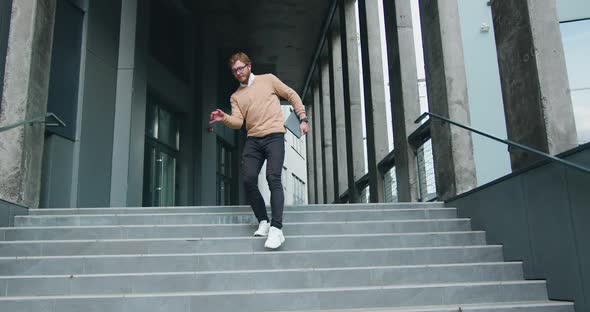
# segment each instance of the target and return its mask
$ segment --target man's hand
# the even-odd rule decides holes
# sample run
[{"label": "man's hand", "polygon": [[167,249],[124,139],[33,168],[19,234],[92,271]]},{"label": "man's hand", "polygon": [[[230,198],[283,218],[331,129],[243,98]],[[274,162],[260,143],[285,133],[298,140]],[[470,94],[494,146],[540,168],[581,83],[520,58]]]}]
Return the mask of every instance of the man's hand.
[{"label": "man's hand", "polygon": [[300,125],[300,129],[302,136],[306,135],[308,133],[309,129],[309,127],[307,122],[302,122]]},{"label": "man's hand", "polygon": [[216,111],[211,112],[209,122],[211,124],[223,121],[225,114],[222,110],[218,109],[214,110]]}]

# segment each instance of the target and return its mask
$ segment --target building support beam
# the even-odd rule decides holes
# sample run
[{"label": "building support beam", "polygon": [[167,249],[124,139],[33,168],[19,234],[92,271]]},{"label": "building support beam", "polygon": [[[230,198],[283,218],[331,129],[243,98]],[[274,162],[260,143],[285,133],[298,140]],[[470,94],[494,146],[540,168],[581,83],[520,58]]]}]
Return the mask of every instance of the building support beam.
[{"label": "building support beam", "polygon": [[146,71],[147,61],[147,43],[148,39],[147,26],[147,6],[144,1],[136,0],[123,0],[121,11],[120,41],[118,63],[116,103],[115,112],[111,182],[110,203],[112,207],[142,206],[143,167],[145,134],[146,100],[147,90],[147,75]]},{"label": "building support beam", "polygon": [[348,194],[349,202],[354,203],[359,202],[360,194],[356,187],[355,182],[364,176],[365,172],[365,158],[363,132],[363,126],[359,72],[359,60],[355,0],[339,0],[339,7],[340,29],[342,48],[343,80],[344,100],[346,120],[347,151],[348,165]]},{"label": "building support beam", "polygon": [[[465,68],[460,23],[458,17],[458,0],[420,0],[420,8],[429,108],[430,112],[448,117],[452,120],[466,125],[470,125],[470,119]],[[464,130],[436,121],[432,121],[432,139],[437,195],[440,200],[445,200],[474,188],[477,184],[471,134]]]},{"label": "building support beam", "polygon": [[[8,43],[9,48],[7,52],[2,99],[0,106],[0,127],[16,123],[28,119],[44,116],[47,112],[47,105],[53,36],[56,6],[56,0],[13,0]],[[15,128],[0,134],[0,199],[36,209],[39,204],[45,127],[42,123]]]},{"label": "building support beam", "polygon": [[316,185],[317,190],[316,195],[316,203],[321,204],[325,203],[325,191],[323,163],[323,159],[322,154],[323,154],[322,127],[322,123],[321,104],[320,100],[321,96],[319,83],[314,83],[313,90],[314,104],[312,113],[313,119],[310,123],[314,125],[312,129],[314,137],[315,167]]},{"label": "building support beam", "polygon": [[420,113],[420,109],[417,72],[412,22],[411,0],[397,0],[393,1],[383,0],[388,60],[388,66],[390,82],[391,105],[394,140],[394,151],[398,201],[403,202],[419,201],[419,189],[417,173],[417,166],[412,148],[408,141],[408,136],[416,130],[417,126],[414,121]]},{"label": "building support beam", "polygon": [[335,87],[334,62],[333,60],[334,56],[333,49],[332,32],[329,32],[326,38],[326,44],[328,52],[328,59],[329,77],[328,75],[330,92],[329,91],[330,101],[330,110],[331,138],[332,148],[331,152],[332,156],[332,161],[333,179],[331,182],[333,185],[333,191],[334,203],[339,203],[340,201],[339,169],[338,168],[339,164],[338,147],[336,118]]},{"label": "building support beam", "polygon": [[384,202],[384,181],[383,176],[378,169],[377,165],[389,152],[386,102],[384,89],[385,83],[383,64],[381,33],[379,2],[375,1],[358,0],[362,70],[365,106],[367,145],[367,151],[370,194],[370,203]]},{"label": "building support beam", "polygon": [[[517,0],[519,1],[492,1],[492,10],[496,40],[508,137],[511,140],[532,147],[553,155],[571,149],[577,145],[576,129],[557,10],[555,1]],[[538,160],[536,156],[516,150],[511,150],[511,162],[513,170],[521,169]]]},{"label": "building support beam", "polygon": [[323,146],[324,166],[325,177],[324,181],[325,185],[325,199],[326,203],[332,203],[336,200],[335,195],[335,170],[334,162],[332,130],[332,105],[331,98],[330,67],[327,59],[322,59],[320,67],[321,73],[322,121]]},{"label": "building support beam", "polygon": [[307,177],[308,204],[316,203],[316,196],[317,192],[316,183],[315,160],[314,139],[314,135],[313,128],[316,126],[310,122],[314,119],[313,110],[313,96],[310,96],[308,91],[305,103],[309,103],[306,106],[306,111],[310,124],[311,131],[305,136],[306,148]]},{"label": "building support beam", "polygon": [[331,35],[330,40],[332,60],[333,75],[332,82],[333,80],[334,99],[333,103],[334,127],[335,133],[334,137],[335,147],[335,158],[337,166],[337,173],[338,199],[348,187],[348,165],[346,131],[346,120],[343,79],[342,47],[340,35],[337,31]]}]

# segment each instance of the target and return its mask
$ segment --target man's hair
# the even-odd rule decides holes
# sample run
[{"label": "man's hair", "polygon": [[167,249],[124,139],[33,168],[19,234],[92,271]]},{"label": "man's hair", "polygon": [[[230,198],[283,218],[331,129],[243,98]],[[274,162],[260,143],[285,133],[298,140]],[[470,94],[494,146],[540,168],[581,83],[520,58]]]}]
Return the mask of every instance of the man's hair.
[{"label": "man's hair", "polygon": [[234,54],[228,59],[228,65],[230,69],[231,69],[234,63],[239,60],[240,61],[247,65],[252,63],[251,62],[251,61],[247,54],[246,54],[243,52],[238,52]]}]

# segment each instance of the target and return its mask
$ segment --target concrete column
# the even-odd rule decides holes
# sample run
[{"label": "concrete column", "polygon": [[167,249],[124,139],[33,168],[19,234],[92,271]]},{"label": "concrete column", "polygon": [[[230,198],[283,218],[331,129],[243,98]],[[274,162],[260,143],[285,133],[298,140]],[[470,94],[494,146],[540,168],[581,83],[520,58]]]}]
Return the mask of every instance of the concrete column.
[{"label": "concrete column", "polygon": [[[13,0],[12,13],[10,25],[2,99],[0,110],[0,126],[6,126],[27,119],[42,116],[47,113],[47,102],[51,56],[56,4],[55,0]],[[7,201],[29,207],[38,207],[40,198],[41,166],[42,162],[44,139],[44,124],[22,126],[0,134],[0,198]]]},{"label": "concrete column", "polygon": [[[314,136],[313,129],[305,138],[306,142],[306,152],[307,174],[307,183],[308,199],[308,203],[316,203],[316,195],[317,191],[316,186],[316,176],[314,168],[315,164]],[[314,118],[313,113],[312,105],[306,105],[306,112],[309,120],[311,121]],[[305,103],[313,103],[313,96],[307,95]],[[316,126],[309,123],[309,127],[312,129]]]},{"label": "concrete column", "polygon": [[337,172],[335,172],[338,179],[338,195],[340,196],[348,187],[348,166],[346,134],[346,119],[344,99],[343,78],[342,49],[340,34],[338,33],[333,33],[330,40],[331,40],[332,52],[333,83],[334,97],[334,111],[333,113],[335,121],[334,126],[336,135],[332,138],[336,143],[336,148],[335,157],[337,165]]},{"label": "concrete column", "polygon": [[384,87],[385,87],[385,80],[383,68],[383,61],[381,35],[381,28],[379,16],[381,14],[379,1],[374,1],[358,0],[359,12],[359,21],[360,29],[363,79],[365,106],[366,125],[367,129],[367,153],[369,170],[370,202],[384,202],[384,182],[382,174],[378,170],[377,164],[381,160],[389,153],[386,103]]},{"label": "concrete column", "polygon": [[340,0],[339,4],[340,8],[340,28],[342,44],[343,76],[344,101],[347,126],[347,151],[349,175],[349,202],[358,202],[359,193],[353,183],[365,175],[365,159],[363,133],[362,126],[363,128],[359,68],[359,61],[357,27],[357,18],[354,0]]},{"label": "concrete column", "polygon": [[393,1],[383,0],[389,72],[394,142],[394,151],[398,198],[399,202],[410,202],[419,200],[419,193],[416,162],[414,158],[414,152],[408,142],[407,138],[418,126],[413,122],[420,115],[420,109],[414,41],[412,23],[411,0],[397,0]]},{"label": "concrete column", "polygon": [[332,35],[330,32],[326,37],[325,45],[327,48],[327,59],[329,71],[329,76],[328,74],[330,93],[329,91],[330,101],[330,113],[332,146],[332,150],[331,150],[333,162],[332,163],[333,177],[332,184],[333,182],[334,203],[340,203],[339,171],[338,166],[338,144],[337,140],[336,117],[335,113],[336,109],[335,81],[333,55],[333,44]]},{"label": "concrete column", "polygon": [[324,140],[323,147],[324,163],[325,181],[324,179],[326,194],[326,203],[333,203],[335,199],[335,192],[334,177],[335,173],[333,164],[334,164],[333,146],[332,143],[332,117],[330,93],[329,64],[324,60],[321,65],[321,93],[322,99],[321,103],[322,107],[322,121],[323,123],[322,132]]},{"label": "concrete column", "polygon": [[[556,154],[577,146],[577,137],[563,48],[555,0],[543,1],[520,0],[516,1],[492,1],[492,8],[507,128],[509,139],[551,154]],[[511,150],[511,161],[513,170],[525,167],[540,158],[517,150]]]},{"label": "concrete column", "polygon": [[[470,124],[467,88],[462,41],[457,0],[420,0],[420,10],[424,51],[427,87],[430,112],[448,117],[452,120],[466,125]],[[448,123],[432,120],[432,140],[437,191],[439,199],[445,200],[469,190],[475,187],[477,182],[473,154],[473,146],[470,132],[456,127],[451,127]]]},{"label": "concrete column", "polygon": [[322,130],[322,116],[320,112],[321,103],[320,102],[320,89],[318,84],[316,83],[313,88],[313,102],[314,104],[312,112],[313,119],[310,119],[311,124],[315,126],[312,128],[314,139],[313,138],[314,143],[315,161],[315,172],[317,192],[316,195],[316,200],[318,204],[325,203],[325,188],[324,179],[323,160],[322,156],[323,152]]},{"label": "concrete column", "polygon": [[123,0],[121,14],[120,41],[118,63],[117,85],[114,128],[110,205],[122,207],[129,206],[142,206],[143,169],[147,81],[146,72],[147,54],[147,2],[135,0]]}]

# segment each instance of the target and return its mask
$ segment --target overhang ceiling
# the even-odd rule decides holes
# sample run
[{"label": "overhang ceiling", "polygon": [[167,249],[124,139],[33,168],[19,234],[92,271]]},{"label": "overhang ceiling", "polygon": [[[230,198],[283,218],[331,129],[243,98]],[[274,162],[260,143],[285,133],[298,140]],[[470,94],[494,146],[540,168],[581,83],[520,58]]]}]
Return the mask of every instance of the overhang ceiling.
[{"label": "overhang ceiling", "polygon": [[242,50],[249,54],[253,62],[253,73],[273,72],[282,80],[297,91],[301,90],[305,82],[306,75],[314,54],[330,4],[333,0],[212,0],[208,1],[184,0],[194,5],[198,1],[198,6],[191,7],[203,20],[202,27],[207,27],[206,32],[215,31],[217,41],[228,54],[238,50]]}]

